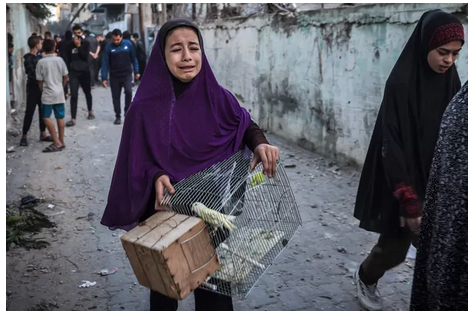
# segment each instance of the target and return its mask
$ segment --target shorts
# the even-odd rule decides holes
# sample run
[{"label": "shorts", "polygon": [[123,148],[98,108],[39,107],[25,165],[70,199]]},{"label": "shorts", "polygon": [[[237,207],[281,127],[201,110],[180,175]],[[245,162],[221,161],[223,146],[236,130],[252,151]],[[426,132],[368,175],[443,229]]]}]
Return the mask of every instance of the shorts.
[{"label": "shorts", "polygon": [[60,103],[62,104],[52,104],[54,105],[46,104],[42,104],[42,117],[45,118],[50,118],[52,113],[52,109],[54,111],[54,115],[56,119],[64,119],[65,115],[65,108],[64,103]]}]

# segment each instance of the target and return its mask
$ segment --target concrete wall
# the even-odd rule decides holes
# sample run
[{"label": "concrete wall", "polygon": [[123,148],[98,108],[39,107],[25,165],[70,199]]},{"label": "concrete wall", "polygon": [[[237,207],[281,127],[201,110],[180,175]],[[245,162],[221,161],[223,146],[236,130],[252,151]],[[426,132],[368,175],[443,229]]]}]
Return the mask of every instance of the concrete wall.
[{"label": "concrete wall", "polygon": [[[463,4],[378,4],[357,7],[301,12],[297,18],[262,16],[251,19],[239,19],[213,24],[201,24],[208,58],[219,82],[233,92],[263,128],[290,139],[306,148],[342,161],[359,165],[363,163],[381,101],[385,82],[401,51],[423,12],[435,8],[441,8],[448,12],[460,11]],[[465,46],[457,63],[462,82],[468,80],[468,52]],[[468,34],[468,19],[465,11],[460,16]]]},{"label": "concrete wall", "polygon": [[[24,109],[26,102],[26,76],[24,70],[23,57],[29,50],[27,42],[30,35],[34,32],[41,34],[44,28],[36,19],[31,16],[23,4],[17,3],[11,3],[9,6],[9,15],[7,29],[13,36],[15,64],[15,68],[13,72],[13,85],[16,104],[16,109]],[[7,109],[7,130],[12,124],[10,113],[11,109],[9,96],[8,71],[7,72]]]}]

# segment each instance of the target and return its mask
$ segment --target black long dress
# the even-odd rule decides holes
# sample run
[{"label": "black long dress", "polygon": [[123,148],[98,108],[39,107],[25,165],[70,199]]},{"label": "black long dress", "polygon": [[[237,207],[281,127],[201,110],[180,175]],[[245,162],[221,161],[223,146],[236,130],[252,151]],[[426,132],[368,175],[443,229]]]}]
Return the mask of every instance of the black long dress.
[{"label": "black long dress", "polygon": [[462,24],[455,16],[439,10],[428,11],[422,16],[395,65],[386,83],[383,99],[369,147],[363,169],[355,206],[354,216],[360,220],[360,227],[370,231],[381,233],[391,232],[399,227],[399,216],[414,217],[420,216],[435,145],[437,140],[441,118],[450,100],[460,90],[461,84],[455,64],[443,74],[436,73],[429,66],[427,59],[430,43],[437,29],[443,26],[454,32],[453,38],[457,38],[458,27],[451,27]]}]

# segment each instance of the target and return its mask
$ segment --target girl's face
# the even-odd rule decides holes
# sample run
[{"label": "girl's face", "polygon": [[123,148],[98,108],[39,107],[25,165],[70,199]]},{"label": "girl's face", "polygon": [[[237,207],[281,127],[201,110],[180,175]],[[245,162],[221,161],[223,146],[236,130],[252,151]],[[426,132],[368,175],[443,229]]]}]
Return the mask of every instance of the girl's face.
[{"label": "girl's face", "polygon": [[167,65],[173,76],[183,82],[190,82],[199,74],[202,64],[202,58],[201,49],[198,37],[196,33],[193,29],[185,27],[181,27],[170,32],[166,39],[165,52],[164,50]]},{"label": "girl's face", "polygon": [[458,57],[460,51],[463,44],[459,41],[454,41],[439,47],[433,50],[428,53],[428,63],[432,70],[438,73],[442,74],[446,72],[453,64]]}]

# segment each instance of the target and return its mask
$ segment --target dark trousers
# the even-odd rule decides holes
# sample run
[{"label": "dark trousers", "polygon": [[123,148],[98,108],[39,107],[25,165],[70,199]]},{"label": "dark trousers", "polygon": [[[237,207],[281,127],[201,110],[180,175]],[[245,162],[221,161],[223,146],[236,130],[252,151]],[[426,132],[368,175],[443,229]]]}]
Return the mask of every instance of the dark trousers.
[{"label": "dark trousers", "polygon": [[362,281],[367,285],[371,285],[377,283],[380,278],[390,269],[397,266],[405,261],[407,253],[412,242],[416,245],[417,236],[412,233],[408,228],[401,228],[391,233],[385,234],[381,234],[377,243],[371,251],[367,258],[363,262],[360,268],[359,275]]},{"label": "dark trousers", "polygon": [[146,66],[146,61],[144,60],[138,60],[139,68],[140,80],[142,79]]},{"label": "dark trousers", "polygon": [[[198,288],[194,290],[195,302],[195,311],[233,311],[233,305],[232,298],[228,296],[206,290],[204,289]],[[173,299],[159,293],[155,291],[151,291],[150,296],[150,311],[177,311],[178,307],[178,300]]]},{"label": "dark trousers", "polygon": [[91,87],[94,87],[96,82],[98,81],[98,77],[97,79],[98,73],[98,68],[97,70],[98,63],[98,59],[95,59],[91,56],[90,55],[89,63],[90,77]]},{"label": "dark trousers", "polygon": [[132,98],[132,74],[121,77],[110,76],[110,85],[115,113],[117,118],[121,118],[121,105],[120,101],[122,89],[123,86],[124,90],[125,96],[125,101],[124,114],[126,113],[130,105]]},{"label": "dark trousers", "polygon": [[29,132],[32,122],[34,113],[37,105],[38,110],[39,120],[39,127],[41,132],[45,131],[46,127],[42,118],[41,111],[41,93],[38,86],[27,86],[26,109],[23,124],[23,135],[25,135]]},{"label": "dark trousers", "polygon": [[77,111],[78,98],[78,94],[79,86],[81,86],[86,98],[87,105],[88,111],[92,111],[92,106],[91,83],[91,79],[90,72],[71,72],[70,75],[71,102],[71,111],[72,119],[76,119]]}]

